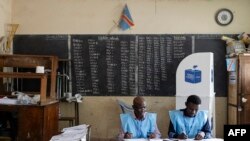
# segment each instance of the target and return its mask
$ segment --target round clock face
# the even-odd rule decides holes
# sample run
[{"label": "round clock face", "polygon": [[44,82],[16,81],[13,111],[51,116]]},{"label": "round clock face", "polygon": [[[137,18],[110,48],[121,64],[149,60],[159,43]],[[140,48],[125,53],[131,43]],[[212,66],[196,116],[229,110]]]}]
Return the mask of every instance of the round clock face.
[{"label": "round clock face", "polygon": [[221,9],[216,13],[215,18],[216,22],[220,25],[224,26],[230,24],[232,22],[233,18],[233,13],[228,9]]}]

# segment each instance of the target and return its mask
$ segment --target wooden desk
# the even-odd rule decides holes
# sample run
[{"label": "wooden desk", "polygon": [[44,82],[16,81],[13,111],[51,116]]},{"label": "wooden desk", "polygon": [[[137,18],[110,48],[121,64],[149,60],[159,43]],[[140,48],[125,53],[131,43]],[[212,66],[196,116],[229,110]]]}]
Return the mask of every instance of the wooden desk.
[{"label": "wooden desk", "polygon": [[49,141],[52,136],[58,134],[58,117],[59,105],[58,100],[54,102],[49,103],[42,105],[8,105],[0,104],[0,111],[11,112],[16,112],[17,114],[17,138],[16,136],[17,141]]}]

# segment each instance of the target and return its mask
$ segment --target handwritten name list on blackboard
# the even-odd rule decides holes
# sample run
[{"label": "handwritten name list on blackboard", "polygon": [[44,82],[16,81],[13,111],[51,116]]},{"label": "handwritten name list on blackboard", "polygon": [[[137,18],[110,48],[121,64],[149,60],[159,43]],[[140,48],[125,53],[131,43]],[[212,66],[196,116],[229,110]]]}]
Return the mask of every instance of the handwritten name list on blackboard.
[{"label": "handwritten name list on blackboard", "polygon": [[[227,96],[227,75],[225,58],[226,48],[226,43],[220,39],[222,35],[218,34],[141,34],[137,35],[15,35],[13,42],[13,54],[26,54],[49,55],[57,55],[61,61],[71,61],[72,90],[74,94],[78,93],[89,96],[132,96],[136,95],[155,96],[174,96],[176,93],[176,71],[179,64],[185,57],[193,53],[202,52],[210,52],[214,53],[214,85],[216,96]],[[231,34],[226,36],[233,37],[236,35]]]},{"label": "handwritten name list on blackboard", "polygon": [[175,75],[178,65],[182,59],[192,53],[191,45],[192,41],[191,36],[179,35],[174,36],[172,35],[167,36],[159,35],[101,35],[72,35],[71,40],[72,68],[73,75],[72,79],[73,83],[73,92],[88,95],[99,96],[97,95],[117,96],[115,95],[123,96],[134,95],[157,96],[175,95]]}]

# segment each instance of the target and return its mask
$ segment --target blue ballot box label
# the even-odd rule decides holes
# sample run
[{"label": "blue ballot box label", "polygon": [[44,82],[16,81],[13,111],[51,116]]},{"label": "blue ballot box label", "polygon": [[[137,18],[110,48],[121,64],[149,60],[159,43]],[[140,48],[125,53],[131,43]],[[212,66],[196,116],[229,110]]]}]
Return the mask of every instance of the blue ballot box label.
[{"label": "blue ballot box label", "polygon": [[189,69],[185,70],[185,82],[194,83],[200,83],[201,81],[201,73],[203,73],[199,70],[195,69]]}]

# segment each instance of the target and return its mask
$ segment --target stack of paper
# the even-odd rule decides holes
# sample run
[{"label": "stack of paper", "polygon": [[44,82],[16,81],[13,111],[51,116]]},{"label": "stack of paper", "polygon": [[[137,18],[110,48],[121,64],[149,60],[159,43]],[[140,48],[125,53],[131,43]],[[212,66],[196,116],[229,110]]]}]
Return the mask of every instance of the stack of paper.
[{"label": "stack of paper", "polygon": [[50,141],[86,141],[86,137],[88,132],[88,127],[89,125],[84,124],[82,125],[81,125],[65,128],[61,131],[64,133],[57,135],[53,136]]}]

